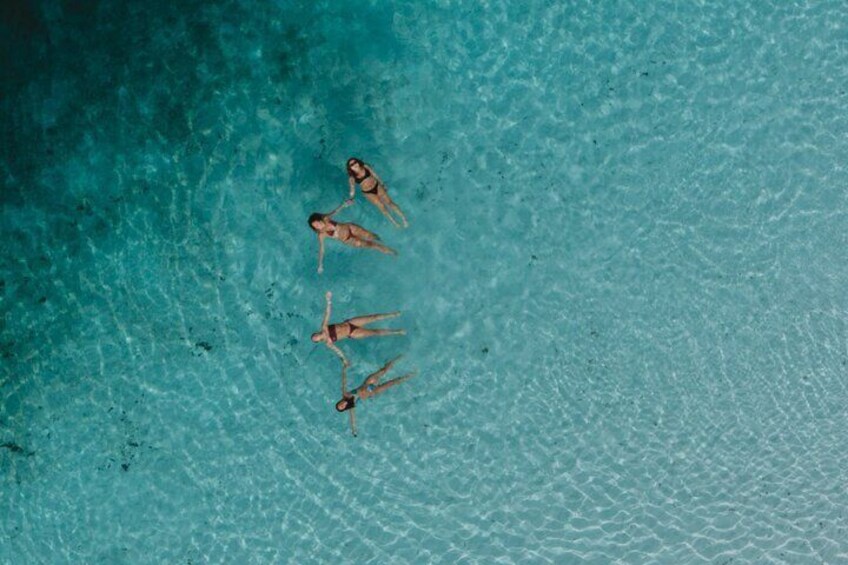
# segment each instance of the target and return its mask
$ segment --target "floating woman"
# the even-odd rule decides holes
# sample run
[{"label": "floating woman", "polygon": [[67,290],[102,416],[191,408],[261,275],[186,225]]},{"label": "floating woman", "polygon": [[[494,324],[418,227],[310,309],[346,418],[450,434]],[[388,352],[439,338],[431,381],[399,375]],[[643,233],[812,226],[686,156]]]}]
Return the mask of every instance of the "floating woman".
[{"label": "floating woman", "polygon": [[346,391],[346,367],[342,367],[342,394],[343,398],[336,403],[335,407],[338,412],[342,412],[349,411],[350,417],[351,430],[353,435],[357,437],[355,415],[355,408],[357,400],[364,400],[381,393],[387,389],[403,382],[414,376],[416,372],[410,372],[404,375],[379,384],[380,380],[402,356],[398,356],[385,364],[381,369],[371,374],[364,380],[360,386],[350,391]]},{"label": "floating woman", "polygon": [[312,341],[316,343],[322,342],[341,359],[345,367],[350,366],[349,362],[341,350],[334,343],[344,339],[361,339],[374,336],[405,335],[405,329],[368,329],[362,326],[381,320],[394,318],[400,315],[400,311],[384,314],[378,314],[355,317],[336,324],[329,324],[329,319],[331,312],[331,303],[332,293],[328,291],[326,295],[326,308],[320,331],[313,333],[311,337]]},{"label": "floating woman", "polygon": [[397,255],[396,251],[378,242],[379,236],[353,223],[335,222],[331,217],[347,205],[347,201],[328,214],[312,213],[308,220],[308,224],[317,234],[319,241],[318,273],[323,273],[324,238],[328,237],[335,239],[346,245],[353,247],[374,249],[386,254]]},{"label": "floating woman", "polygon": [[385,185],[369,165],[357,158],[351,157],[347,162],[347,170],[350,190],[348,202],[352,202],[355,195],[355,185],[359,184],[362,192],[366,199],[378,208],[383,215],[387,218],[397,227],[402,227],[392,215],[392,211],[398,215],[403,223],[403,227],[408,227],[408,223],[404,214],[388,195]]}]

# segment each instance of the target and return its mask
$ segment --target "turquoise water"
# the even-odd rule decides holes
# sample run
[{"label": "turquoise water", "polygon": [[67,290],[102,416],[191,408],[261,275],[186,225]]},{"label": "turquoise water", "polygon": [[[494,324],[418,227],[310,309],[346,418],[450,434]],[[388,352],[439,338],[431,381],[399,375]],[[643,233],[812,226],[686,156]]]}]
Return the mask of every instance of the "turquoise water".
[{"label": "turquoise water", "polygon": [[[125,2],[15,0],[0,9],[2,234],[0,260],[0,563],[526,562],[531,563],[848,563],[848,384],[848,261],[848,95],[848,14],[840,2],[758,3],[518,2]],[[332,407],[339,396],[339,362],[308,339],[320,324],[325,290],[334,291],[334,319],[400,308],[408,336],[341,344],[353,360],[353,382],[403,351],[398,371],[419,370],[419,377],[359,406],[357,439]],[[344,162],[352,154],[371,162],[411,220],[410,230],[396,230],[362,199],[339,217],[374,230],[401,253],[398,259],[328,244],[324,275],[316,274],[317,244],[304,218],[337,205],[347,192]]]}]

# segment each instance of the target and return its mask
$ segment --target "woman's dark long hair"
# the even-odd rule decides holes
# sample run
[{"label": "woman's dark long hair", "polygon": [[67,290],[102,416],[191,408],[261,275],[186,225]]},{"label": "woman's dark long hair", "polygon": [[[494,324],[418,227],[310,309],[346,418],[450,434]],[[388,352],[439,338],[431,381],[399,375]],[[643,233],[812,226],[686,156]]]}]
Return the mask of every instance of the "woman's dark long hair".
[{"label": "woman's dark long hair", "polygon": [[[355,397],[351,395],[346,395],[343,399],[336,403],[335,409],[339,412],[343,412],[351,409],[355,407]],[[344,402],[344,405],[340,409],[340,405]]]},{"label": "woman's dark long hair", "polygon": [[361,159],[354,157],[352,157],[348,159],[346,167],[347,171],[350,176],[354,176],[354,175],[351,169],[351,165],[354,161],[356,163],[361,167],[365,168],[365,164]]},{"label": "woman's dark long hair", "polygon": [[323,214],[318,213],[314,213],[309,216],[308,223],[309,226],[312,230],[317,232],[316,228],[311,224],[316,221],[324,221],[325,217]]}]

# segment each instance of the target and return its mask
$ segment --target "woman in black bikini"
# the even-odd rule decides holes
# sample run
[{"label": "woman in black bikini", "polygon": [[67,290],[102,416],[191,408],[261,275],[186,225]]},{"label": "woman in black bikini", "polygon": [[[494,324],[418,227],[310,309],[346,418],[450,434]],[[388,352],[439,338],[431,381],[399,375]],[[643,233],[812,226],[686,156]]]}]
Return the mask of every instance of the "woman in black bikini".
[{"label": "woman in black bikini", "polygon": [[323,273],[324,238],[329,237],[337,240],[346,245],[353,247],[374,249],[386,254],[397,255],[396,251],[378,242],[379,236],[353,223],[336,222],[332,220],[332,216],[349,204],[345,202],[328,214],[312,213],[308,219],[309,226],[318,234],[319,245],[318,273]]},{"label": "woman in black bikini", "polygon": [[400,383],[414,376],[416,372],[411,372],[399,377],[389,380],[382,384],[378,384],[380,380],[402,356],[398,356],[385,364],[381,369],[371,374],[364,380],[360,386],[350,391],[346,390],[346,366],[342,367],[342,399],[337,402],[335,407],[338,412],[342,412],[349,411],[352,434],[356,436],[355,406],[358,400],[364,400],[381,393],[387,389]]},{"label": "woman in black bikini", "polygon": [[355,185],[359,184],[362,192],[366,199],[378,208],[383,215],[387,218],[397,227],[402,227],[390,213],[395,212],[403,222],[403,227],[408,227],[408,223],[403,213],[388,195],[385,185],[369,165],[357,158],[351,157],[347,162],[347,171],[349,178],[350,193],[348,202],[352,202],[355,195]]},{"label": "woman in black bikini", "polygon": [[355,317],[336,324],[329,324],[329,319],[331,312],[331,303],[332,293],[328,291],[326,295],[326,308],[320,331],[312,334],[311,338],[313,342],[318,343],[322,342],[341,359],[345,367],[350,366],[349,362],[341,350],[334,343],[346,339],[361,339],[374,336],[405,335],[405,329],[368,329],[363,326],[379,320],[395,318],[401,314],[399,311],[386,314],[378,314]]}]

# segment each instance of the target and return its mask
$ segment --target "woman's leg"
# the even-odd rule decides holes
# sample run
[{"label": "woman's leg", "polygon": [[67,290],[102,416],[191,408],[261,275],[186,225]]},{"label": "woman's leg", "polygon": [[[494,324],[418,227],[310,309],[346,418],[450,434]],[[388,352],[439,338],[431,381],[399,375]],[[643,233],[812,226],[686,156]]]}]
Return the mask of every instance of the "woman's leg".
[{"label": "woman's leg", "polygon": [[347,245],[358,248],[367,248],[374,249],[386,254],[397,255],[397,252],[390,248],[378,242],[359,238],[353,235],[342,242]]},{"label": "woman's leg", "polygon": [[376,234],[356,224],[349,224],[349,227],[353,235],[361,239],[368,240],[380,240],[381,238]]},{"label": "woman's leg", "polygon": [[370,329],[358,327],[351,332],[349,337],[352,339],[363,339],[369,337],[396,335],[405,335],[405,330],[401,329]]},{"label": "woman's leg", "polygon": [[402,313],[399,311],[389,313],[361,316],[346,320],[346,322],[356,326],[364,326],[370,323],[386,319],[391,319],[399,316]]},{"label": "woman's leg", "polygon": [[382,204],[386,207],[390,209],[400,216],[403,222],[404,227],[408,227],[408,222],[405,216],[398,206],[394,202],[389,196],[384,189],[380,194]]},{"label": "woman's leg", "polygon": [[377,207],[384,216],[396,227],[402,227],[398,223],[386,208],[378,195],[370,194],[365,194],[367,200]]},{"label": "woman's leg", "polygon": [[365,241],[365,247],[377,250],[385,254],[393,255],[397,255],[396,251],[380,243],[373,241]]},{"label": "woman's leg", "polygon": [[362,386],[365,386],[373,384],[376,385],[379,381],[391,368],[397,361],[403,357],[403,355],[400,355],[387,362],[382,368],[375,372],[369,375],[363,382]]},{"label": "woman's leg", "polygon": [[402,376],[388,381],[376,387],[371,391],[369,396],[377,395],[389,388],[401,383],[415,376],[416,372],[411,372]]}]

